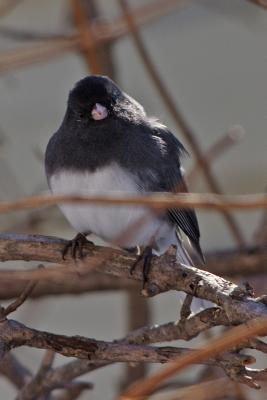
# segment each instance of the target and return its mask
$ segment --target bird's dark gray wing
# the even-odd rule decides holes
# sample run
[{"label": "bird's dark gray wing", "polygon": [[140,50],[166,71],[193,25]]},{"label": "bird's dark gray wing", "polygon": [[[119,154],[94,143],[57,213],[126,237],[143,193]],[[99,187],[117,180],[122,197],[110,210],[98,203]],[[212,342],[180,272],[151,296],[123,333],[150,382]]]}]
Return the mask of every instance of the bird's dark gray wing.
[{"label": "bird's dark gray wing", "polygon": [[[163,167],[158,172],[160,178],[159,189],[162,191],[177,193],[184,193],[188,192],[186,183],[183,177],[183,173],[181,169],[180,158],[186,151],[182,144],[179,141],[166,127],[156,123],[153,130],[153,136],[158,144],[161,148],[161,154],[164,160],[164,163],[160,163]],[[167,210],[168,217],[176,226],[182,230],[189,239],[191,243],[204,262],[204,258],[200,245],[200,234],[198,222],[195,211],[192,209],[184,209],[175,208]]]}]

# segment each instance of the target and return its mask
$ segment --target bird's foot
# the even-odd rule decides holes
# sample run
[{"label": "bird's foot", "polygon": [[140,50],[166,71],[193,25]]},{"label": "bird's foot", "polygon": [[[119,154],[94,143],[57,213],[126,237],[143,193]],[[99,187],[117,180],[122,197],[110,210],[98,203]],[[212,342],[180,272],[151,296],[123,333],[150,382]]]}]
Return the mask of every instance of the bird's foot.
[{"label": "bird's foot", "polygon": [[87,243],[93,243],[88,240],[87,240],[85,235],[78,233],[73,239],[68,241],[66,245],[64,247],[62,253],[62,259],[65,260],[65,257],[69,251],[72,258],[75,260],[78,258],[82,259],[84,257],[83,250],[83,246]]},{"label": "bird's foot", "polygon": [[148,246],[144,248],[144,249],[133,264],[130,270],[130,274],[132,275],[133,274],[137,266],[141,261],[142,263],[143,283],[143,290],[145,286],[145,285],[148,281],[148,277],[151,265],[151,262],[153,257],[152,248],[149,246]]}]

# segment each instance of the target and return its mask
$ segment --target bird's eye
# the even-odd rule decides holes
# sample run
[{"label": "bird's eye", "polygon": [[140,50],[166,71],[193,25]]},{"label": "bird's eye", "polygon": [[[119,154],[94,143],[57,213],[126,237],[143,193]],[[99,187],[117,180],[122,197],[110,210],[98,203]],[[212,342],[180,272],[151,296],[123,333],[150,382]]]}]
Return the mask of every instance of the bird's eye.
[{"label": "bird's eye", "polygon": [[81,113],[79,113],[79,118],[82,119],[84,118],[84,113],[79,112]]}]

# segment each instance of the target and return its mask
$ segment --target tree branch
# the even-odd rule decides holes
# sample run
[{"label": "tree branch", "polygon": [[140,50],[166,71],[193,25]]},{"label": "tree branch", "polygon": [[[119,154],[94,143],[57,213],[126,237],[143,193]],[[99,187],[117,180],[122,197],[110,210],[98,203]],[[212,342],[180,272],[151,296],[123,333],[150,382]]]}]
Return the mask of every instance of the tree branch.
[{"label": "tree branch", "polygon": [[219,212],[226,210],[251,210],[260,208],[267,209],[267,194],[228,195],[217,194],[183,193],[176,194],[170,193],[161,193],[159,192],[148,195],[138,196],[133,196],[129,193],[120,197],[109,196],[71,195],[39,195],[28,197],[13,201],[0,202],[0,214],[24,210],[32,210],[38,208],[64,203],[83,204],[90,204],[108,206],[121,206],[125,205],[141,207],[145,206],[157,211],[161,211],[173,208],[196,208],[209,210],[213,210]]},{"label": "tree branch", "polygon": [[[101,291],[112,291],[132,289],[138,289],[138,285],[136,281],[123,277],[117,277],[93,271],[86,275],[81,279],[79,275],[74,273],[65,273],[60,266],[45,269],[39,277],[41,278],[37,285],[30,294],[29,297],[34,298],[52,295],[80,294],[88,292]],[[267,272],[267,248],[262,246],[251,246],[241,251],[237,249],[231,249],[209,252],[205,255],[206,260],[205,269],[219,276],[237,277],[254,276],[257,274]],[[0,270],[0,300],[17,298],[24,289],[26,284],[33,278],[37,276],[34,269],[22,270]],[[32,237],[23,235],[16,236],[16,240],[12,248],[20,246],[21,255],[22,259],[28,259],[31,255],[30,250]],[[0,234],[0,258],[4,259],[7,257],[6,253],[12,242],[11,235]],[[34,236],[34,240],[39,240],[43,242],[43,246],[49,246],[51,240],[42,236]],[[16,241],[20,241],[26,242],[24,247]],[[31,251],[33,252],[37,251],[35,247]],[[10,254],[10,259],[14,256]]]},{"label": "tree branch", "polygon": [[5,354],[4,358],[0,361],[0,373],[6,377],[16,388],[20,389],[30,381],[32,376],[31,372],[17,360],[17,359],[11,352]]},{"label": "tree branch", "polygon": [[[191,349],[172,347],[154,347],[150,346],[129,344],[125,341],[115,342],[115,343],[103,341],[77,336],[68,336],[55,334],[30,328],[14,320],[5,320],[0,323],[0,337],[6,348],[8,349],[26,346],[56,351],[58,353],[67,357],[74,357],[89,360],[93,363],[98,361],[113,362],[135,362],[164,363],[173,360],[179,355],[188,353]],[[221,362],[234,362],[238,361],[245,364],[254,362],[254,359],[246,355],[228,354],[222,357],[222,360],[211,358],[204,363],[210,365],[217,365]],[[40,368],[36,375],[36,378],[32,381],[32,385],[36,385],[47,372],[51,365],[43,362]]]},{"label": "tree branch", "polygon": [[[153,296],[168,290],[178,290],[212,302],[224,309],[229,320],[233,323],[241,323],[247,320],[267,315],[267,309],[266,305],[248,296],[245,290],[231,282],[205,271],[178,263],[175,254],[175,249],[171,249],[162,256],[153,258],[150,274],[149,281],[143,294],[147,296]],[[75,273],[70,267],[74,261],[68,256],[64,262],[62,256],[62,251],[66,242],[60,239],[49,237],[39,236],[2,234],[0,242],[0,260],[4,261],[11,260],[30,260],[65,264],[64,266],[42,270],[33,270],[31,274],[32,279],[41,279],[52,275],[62,278],[62,273],[71,275]],[[142,281],[142,272],[138,267],[133,275],[129,274],[136,257],[120,250],[96,246],[89,244],[85,248],[83,261],[78,262],[76,270],[82,275],[86,275],[93,269],[100,272],[124,278],[129,278]],[[12,277],[12,272],[6,272],[6,276]]]}]

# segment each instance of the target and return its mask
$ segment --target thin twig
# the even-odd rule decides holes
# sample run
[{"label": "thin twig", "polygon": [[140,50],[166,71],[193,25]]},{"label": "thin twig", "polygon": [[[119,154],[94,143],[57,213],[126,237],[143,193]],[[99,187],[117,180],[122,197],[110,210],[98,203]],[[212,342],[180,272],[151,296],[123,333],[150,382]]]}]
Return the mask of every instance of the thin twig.
[{"label": "thin twig", "polygon": [[[56,35],[52,40],[41,40],[38,44],[32,45],[22,49],[9,50],[9,51],[0,53],[0,73],[9,72],[13,69],[20,68],[27,65],[48,61],[64,54],[69,51],[73,51],[80,47],[80,36],[75,34],[73,35],[65,35],[64,37]],[[128,29],[122,17],[119,17],[110,22],[96,21],[94,23],[94,33],[97,40],[97,46],[104,44],[110,43],[128,34]],[[140,7],[136,9],[135,14],[137,23],[142,25],[172,11],[179,3],[185,3],[178,0],[158,0],[151,4]],[[186,0],[185,5],[190,1]],[[38,33],[33,33],[34,35],[38,35]],[[87,46],[91,46],[89,42]]]},{"label": "thin twig", "polygon": [[265,209],[264,211],[260,221],[259,225],[256,230],[253,236],[253,241],[258,245],[266,245],[267,243],[267,212]]},{"label": "thin twig", "polygon": [[211,356],[215,356],[237,344],[241,341],[248,339],[256,335],[262,335],[266,334],[267,328],[267,318],[263,318],[257,320],[251,321],[243,325],[233,328],[227,332],[224,332],[223,335],[211,340],[209,344],[193,353],[185,354],[164,369],[148,378],[143,381],[140,381],[127,390],[120,398],[121,400],[142,399],[149,395],[166,380],[172,377],[173,375],[187,367],[197,360],[202,361]]},{"label": "thin twig", "polygon": [[191,305],[194,297],[191,295],[187,294],[185,298],[181,307],[180,314],[181,321],[186,319],[190,316],[191,312]]},{"label": "thin twig", "polygon": [[0,26],[0,34],[2,38],[6,38],[18,41],[43,41],[53,39],[62,39],[66,38],[66,34],[62,32],[57,32],[54,33],[50,32],[42,32],[30,30],[20,29],[16,27],[2,26]]},{"label": "thin twig", "polygon": [[[240,142],[244,135],[244,129],[240,126],[233,126],[208,149],[205,154],[205,159],[210,165],[229,149],[234,145]],[[199,166],[197,162],[190,171],[186,174],[187,180],[190,184],[194,181],[199,173]]]},{"label": "thin twig", "polygon": [[[150,305],[144,297],[140,296],[139,292],[135,289],[127,290],[127,323],[128,331],[131,332],[138,328],[142,326],[150,326]],[[133,365],[127,363],[125,374],[121,380],[120,385],[121,390],[123,390],[136,380],[143,378],[147,375],[148,369],[147,364],[141,363],[143,364],[138,363]]]},{"label": "thin twig", "polygon": [[84,391],[93,389],[93,384],[88,382],[83,382],[77,381],[79,382],[73,382],[69,384],[65,385],[65,390],[63,394],[57,396],[56,400],[76,400]]},{"label": "thin twig", "polygon": [[40,195],[28,197],[13,201],[0,202],[0,214],[18,211],[45,207],[63,203],[92,204],[98,205],[113,206],[132,205],[141,207],[144,206],[149,207],[154,210],[162,211],[166,209],[175,208],[196,208],[216,211],[218,212],[226,210],[249,210],[261,208],[266,210],[267,206],[267,194],[229,195],[206,194],[192,193],[183,193],[179,194],[163,193],[155,193],[150,195],[138,196],[131,196],[131,193],[126,193],[122,196],[80,195]]},{"label": "thin twig", "polygon": [[37,283],[37,281],[30,281],[18,298],[13,302],[5,308],[1,310],[1,317],[6,317],[10,314],[17,310],[26,300],[33,290]]},{"label": "thin twig", "polygon": [[0,9],[0,18],[2,18],[4,17],[12,11],[13,11],[13,9],[19,5],[23,0],[4,0],[3,4],[1,4]]},{"label": "thin twig", "polygon": [[24,386],[18,394],[16,398],[16,400],[32,400],[36,399],[36,395],[39,391],[39,387],[42,386],[42,381],[45,380],[46,376],[48,372],[51,368],[55,356],[55,352],[49,349],[45,351],[44,355],[39,368],[37,372],[33,378]]},{"label": "thin twig", "polygon": [[6,377],[16,388],[20,389],[30,381],[32,377],[30,370],[23,365],[21,363],[11,352],[8,352],[1,361],[0,364],[0,373]]},{"label": "thin twig", "polygon": [[190,400],[194,399],[201,400],[221,400],[233,394],[234,388],[234,383],[228,379],[224,378],[210,380],[209,381],[183,387],[177,390],[167,394],[157,397],[157,400]]},{"label": "thin twig", "polygon": [[9,72],[15,68],[20,68],[32,64],[39,63],[53,59],[62,55],[68,51],[72,50],[78,46],[79,46],[79,39],[77,35],[72,35],[72,36],[63,38],[53,39],[41,41],[32,45],[28,46],[24,48],[19,48],[14,50],[10,50],[0,53],[0,73]]},{"label": "thin twig", "polygon": [[265,9],[267,9],[267,0],[248,0],[253,3],[254,3],[259,6]]}]

